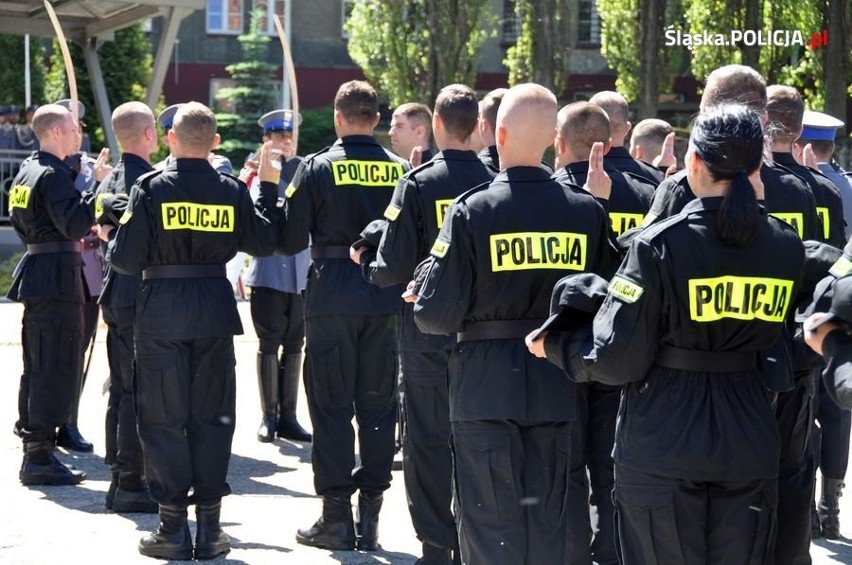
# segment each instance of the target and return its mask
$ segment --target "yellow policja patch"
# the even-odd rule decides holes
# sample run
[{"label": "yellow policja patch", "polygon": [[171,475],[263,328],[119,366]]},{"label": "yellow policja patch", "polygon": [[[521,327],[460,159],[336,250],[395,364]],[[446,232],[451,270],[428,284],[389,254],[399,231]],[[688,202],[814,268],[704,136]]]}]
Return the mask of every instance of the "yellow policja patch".
[{"label": "yellow policja patch", "polygon": [[441,200],[436,200],[435,203],[436,212],[437,224],[438,229],[441,229],[444,223],[447,212],[454,199],[443,199]]},{"label": "yellow policja patch", "polygon": [[395,221],[398,217],[401,210],[401,208],[395,204],[391,204],[384,210],[384,216],[387,220],[391,221]]},{"label": "yellow policja patch", "polygon": [[609,214],[612,230],[616,235],[620,235],[629,229],[636,227],[642,224],[644,217],[644,215],[640,213],[624,213],[610,212]]},{"label": "yellow policja patch", "polygon": [[830,274],[838,278],[848,275],[852,270],[852,262],[843,254],[832,266],[829,270],[829,274]]},{"label": "yellow policja patch", "polygon": [[342,186],[357,185],[371,187],[393,187],[404,173],[403,168],[401,164],[389,161],[376,161],[344,160],[330,163],[335,185]]},{"label": "yellow policja patch", "polygon": [[803,236],[803,214],[798,212],[785,213],[779,212],[771,212],[770,215],[785,222],[793,227],[801,239]]},{"label": "yellow policja patch", "polygon": [[714,278],[692,279],[688,281],[688,289],[691,319],[698,322],[711,322],[726,318],[745,320],[762,320],[770,322],[782,322],[785,318],[791,299],[794,281],[780,279],[733,276],[729,275]]},{"label": "yellow policja patch", "polygon": [[608,285],[608,293],[628,303],[634,303],[641,297],[644,291],[643,287],[624,277],[615,275]]},{"label": "yellow policja patch", "polygon": [[195,231],[218,232],[234,232],[234,207],[230,205],[207,205],[188,202],[163,202],[162,207],[162,218],[164,230],[172,230],[187,229]]},{"label": "yellow policja patch", "polygon": [[450,245],[450,243],[444,240],[439,237],[435,241],[431,249],[430,253],[437,258],[441,258],[445,257]]},{"label": "yellow policja patch", "polygon": [[8,207],[10,211],[14,208],[20,208],[24,209],[27,208],[31,191],[31,187],[26,185],[14,185],[9,193],[9,203]]},{"label": "yellow policja patch", "polygon": [[490,236],[490,246],[492,272],[543,269],[552,269],[585,271],[587,251],[587,234],[564,232],[522,232],[514,233],[494,234]]}]

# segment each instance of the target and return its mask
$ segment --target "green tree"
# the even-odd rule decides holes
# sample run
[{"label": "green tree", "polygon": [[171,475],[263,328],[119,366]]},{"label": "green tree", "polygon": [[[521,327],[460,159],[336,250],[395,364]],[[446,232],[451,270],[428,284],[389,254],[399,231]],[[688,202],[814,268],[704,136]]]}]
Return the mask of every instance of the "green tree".
[{"label": "green tree", "polygon": [[[0,66],[0,83],[3,87],[0,91],[0,103],[7,105],[15,105],[22,106],[25,101],[25,80],[24,65],[25,37],[20,35],[0,35],[0,50],[10,64]],[[31,99],[33,103],[39,104],[45,101],[45,79],[47,71],[44,45],[40,38],[30,37],[30,46]]]},{"label": "green tree", "polygon": [[441,87],[453,83],[475,84],[479,49],[493,27],[489,11],[489,0],[360,0],[355,3],[346,25],[349,35],[348,50],[352,59],[381,93],[389,98],[391,106],[416,101],[431,105]]},{"label": "green tree", "polygon": [[616,89],[631,102],[637,103],[639,110],[639,118],[655,117],[659,94],[671,92],[675,77],[683,65],[684,51],[681,47],[666,45],[662,35],[669,30],[675,32],[683,29],[683,6],[680,0],[598,0],[597,5],[601,20],[601,53],[607,60],[610,68],[617,72]]},{"label": "green tree", "polygon": [[535,82],[547,87],[559,94],[564,91],[570,68],[572,50],[577,38],[578,3],[574,0],[515,0],[515,12],[520,24],[520,31],[516,44],[508,49],[504,63],[509,70],[509,85],[525,82]]},{"label": "green tree", "polygon": [[248,32],[238,37],[242,55],[240,62],[227,66],[226,70],[234,81],[236,86],[220,89],[217,99],[228,102],[230,112],[216,114],[219,132],[223,140],[219,150],[227,156],[235,163],[242,163],[247,153],[257,149],[259,136],[257,117],[277,106],[278,100],[277,94],[270,86],[274,81],[277,66],[267,61],[270,37],[262,33],[265,15],[261,9],[252,11]]},{"label": "green tree", "polygon": [[[151,77],[153,61],[150,43],[140,23],[115,32],[113,41],[105,42],[98,50],[99,59],[108,100],[111,108],[127,101],[144,99],[147,85]],[[82,49],[76,44],[70,44],[69,48],[74,66],[79,100],[87,107],[84,120],[87,125],[86,132],[90,135],[92,151],[97,151],[105,145],[104,129],[95,106],[94,95],[90,87],[90,77],[86,66]],[[47,100],[52,102],[70,96],[62,54],[55,38],[54,45],[45,91]]]}]

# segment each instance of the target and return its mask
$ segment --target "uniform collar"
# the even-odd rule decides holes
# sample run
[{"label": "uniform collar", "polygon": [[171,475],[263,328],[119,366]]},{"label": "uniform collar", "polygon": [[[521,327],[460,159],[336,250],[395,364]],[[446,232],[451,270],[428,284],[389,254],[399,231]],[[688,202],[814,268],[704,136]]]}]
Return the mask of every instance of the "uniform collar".
[{"label": "uniform collar", "polygon": [[433,159],[437,159],[442,158],[449,161],[479,161],[477,154],[470,150],[447,149],[440,152],[433,157]]},{"label": "uniform collar", "polygon": [[180,171],[201,171],[214,170],[207,158],[178,158],[168,165],[169,168],[175,168]]},{"label": "uniform collar", "polygon": [[61,168],[67,170],[70,174],[73,170],[71,167],[61,159],[59,159],[56,155],[42,150],[38,150],[36,154],[38,161],[43,163],[46,161],[52,166]]},{"label": "uniform collar", "polygon": [[359,143],[375,145],[379,145],[373,136],[365,135],[350,135],[339,138],[335,141],[334,145],[338,145],[355,143]]},{"label": "uniform collar", "polygon": [[121,157],[121,161],[125,163],[129,163],[144,164],[150,166],[149,162],[140,156],[132,153],[122,153]]},{"label": "uniform collar", "polygon": [[632,159],[628,151],[623,145],[619,147],[611,147],[609,151],[604,157],[617,158],[628,158]]},{"label": "uniform collar", "polygon": [[550,180],[550,175],[546,170],[539,166],[515,166],[501,171],[495,179],[495,181],[514,182],[532,182],[544,180]]},{"label": "uniform collar", "polygon": [[773,162],[787,167],[792,166],[799,167],[800,165],[795,159],[791,153],[787,152],[774,152],[773,150],[772,154]]},{"label": "uniform collar", "polygon": [[683,213],[688,213],[704,211],[714,211],[720,209],[724,197],[718,196],[720,197],[714,197],[696,198],[687,203],[683,209]]}]

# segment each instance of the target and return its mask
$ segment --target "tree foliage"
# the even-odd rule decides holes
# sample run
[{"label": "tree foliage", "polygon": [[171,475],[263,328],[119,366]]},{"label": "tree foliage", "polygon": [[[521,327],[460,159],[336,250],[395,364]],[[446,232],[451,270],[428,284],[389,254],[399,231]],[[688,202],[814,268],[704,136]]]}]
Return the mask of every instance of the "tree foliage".
[{"label": "tree foliage", "polygon": [[[9,64],[0,66],[0,84],[4,85],[0,91],[0,104],[23,106],[25,102],[25,74],[24,69],[25,53],[25,37],[21,35],[0,35],[0,49]],[[45,80],[47,73],[47,67],[45,63],[45,52],[44,45],[40,38],[30,37],[30,56],[31,98],[33,103],[38,104],[45,102]]]},{"label": "tree foliage", "polygon": [[572,52],[577,36],[578,5],[575,0],[515,0],[515,14],[521,24],[517,43],[508,49],[504,63],[509,70],[509,85],[525,82],[536,82],[558,93],[564,92],[571,63]]},{"label": "tree foliage", "polygon": [[[110,107],[114,107],[128,101],[137,100],[144,100],[148,83],[152,73],[153,59],[149,40],[140,23],[115,32],[114,40],[103,43],[98,52],[102,74]],[[90,135],[92,150],[96,151],[105,145],[105,135],[95,104],[94,96],[82,49],[76,44],[69,45],[75,72],[79,99],[87,107],[84,120],[87,125],[86,132]],[[49,71],[45,90],[47,101],[51,102],[69,97],[69,92],[62,54],[56,39],[54,39]]]},{"label": "tree foliage", "polygon": [[454,83],[475,84],[478,56],[481,45],[491,32],[490,3],[485,0],[357,0],[345,27],[349,35],[348,50],[352,59],[362,70],[369,81],[395,106],[405,102],[417,101],[431,106],[441,87]]},{"label": "tree foliage", "polygon": [[[638,102],[644,109],[643,114],[653,114],[659,94],[671,92],[675,77],[683,65],[683,48],[666,46],[660,35],[643,36],[641,24],[661,32],[665,29],[683,30],[683,5],[681,0],[598,0],[597,7],[601,20],[601,52],[617,75],[615,88],[631,102]],[[663,20],[643,22],[643,17],[650,12]],[[647,83],[656,84],[654,88],[643,88]],[[647,57],[646,64],[642,64],[642,57]]]},{"label": "tree foliage", "polygon": [[257,149],[260,132],[257,125],[258,117],[278,106],[278,94],[269,86],[275,81],[276,65],[267,61],[270,37],[262,33],[265,20],[265,15],[262,9],[256,9],[252,12],[248,32],[238,37],[242,54],[241,61],[227,66],[226,70],[234,81],[236,86],[220,89],[217,99],[228,102],[230,112],[216,114],[219,132],[223,140],[219,150],[237,163],[241,163],[246,154]]}]

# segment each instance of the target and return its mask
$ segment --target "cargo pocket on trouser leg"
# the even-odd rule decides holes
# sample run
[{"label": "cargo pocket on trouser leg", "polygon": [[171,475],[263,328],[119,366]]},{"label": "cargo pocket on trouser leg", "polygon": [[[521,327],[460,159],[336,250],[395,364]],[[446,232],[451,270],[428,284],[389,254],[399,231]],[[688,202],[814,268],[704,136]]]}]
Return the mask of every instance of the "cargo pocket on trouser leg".
[{"label": "cargo pocket on trouser leg", "polygon": [[306,352],[305,375],[305,383],[306,392],[313,401],[321,406],[334,407],[345,406],[353,402],[353,391],[349,390],[341,364],[339,346],[333,343],[310,345]]},{"label": "cargo pocket on trouser leg", "polygon": [[684,562],[673,504],[673,487],[663,486],[624,485],[617,482],[614,489],[614,500],[616,508],[617,537],[622,564],[659,565],[679,564]]},{"label": "cargo pocket on trouser leg", "polygon": [[500,431],[466,432],[455,429],[453,438],[458,505],[460,510],[459,529],[459,539],[466,563],[523,563],[525,557],[526,527],[521,505],[521,494],[516,487],[516,479],[511,460],[511,447],[509,435]]},{"label": "cargo pocket on trouser leg", "polygon": [[777,507],[778,501],[777,480],[767,481],[761,492],[757,495],[757,499],[750,508],[755,514],[755,521],[754,530],[750,533],[754,543],[748,565],[761,565],[774,562],[775,546],[775,541],[777,533]]}]

